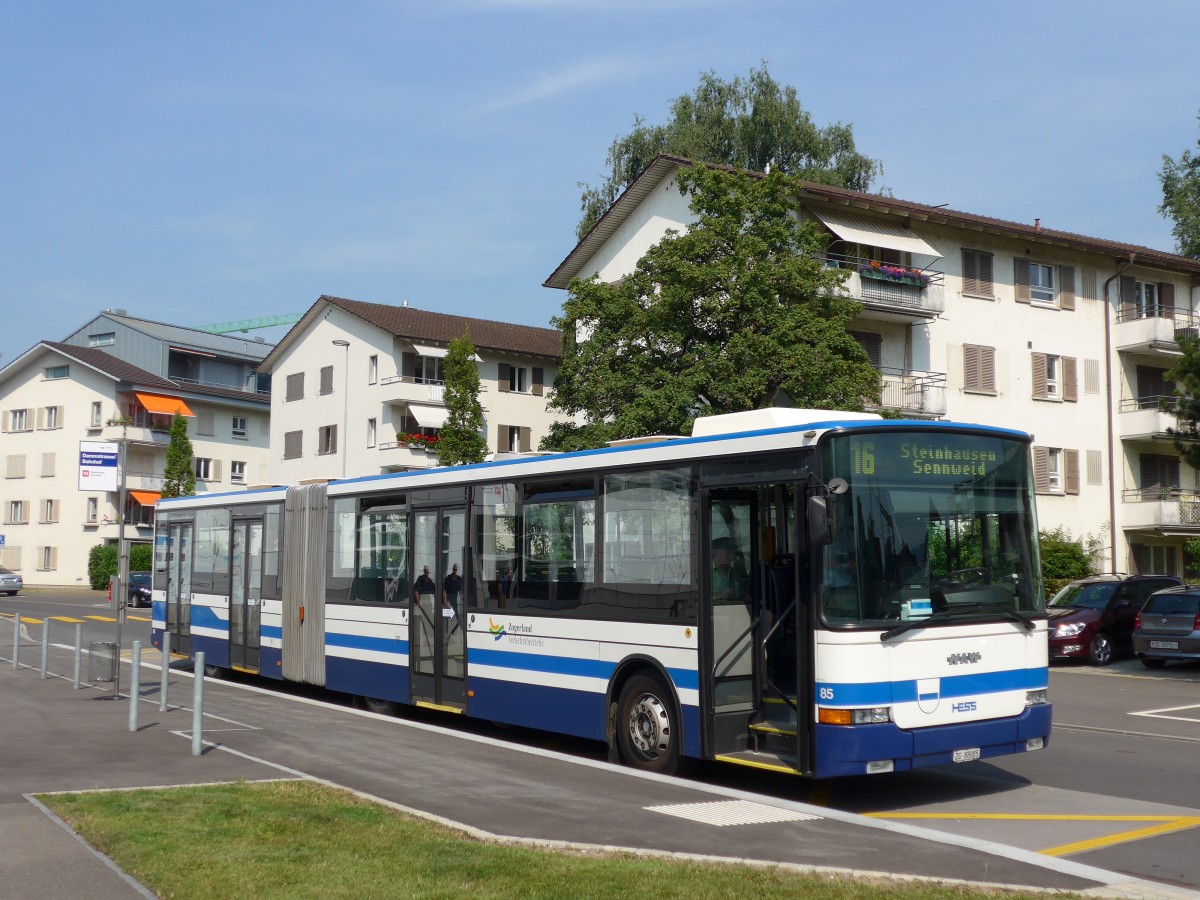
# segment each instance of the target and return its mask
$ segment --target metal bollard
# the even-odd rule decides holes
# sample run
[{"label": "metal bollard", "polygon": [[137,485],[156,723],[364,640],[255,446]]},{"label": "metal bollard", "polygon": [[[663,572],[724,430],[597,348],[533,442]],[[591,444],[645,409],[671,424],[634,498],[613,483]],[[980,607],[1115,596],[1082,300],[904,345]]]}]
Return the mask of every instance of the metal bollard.
[{"label": "metal bollard", "polygon": [[48,643],[49,618],[43,618],[43,626],[41,646],[41,657],[40,676],[43,680],[47,678],[48,658]]},{"label": "metal bollard", "polygon": [[129,732],[136,732],[138,727],[138,709],[140,697],[140,686],[141,642],[135,640],[132,644],[132,665],[130,689],[129,722]]},{"label": "metal bollard", "polygon": [[73,689],[80,689],[80,678],[82,647],[82,624],[78,622],[75,626],[75,651],[73,681]]},{"label": "metal bollard", "polygon": [[159,708],[160,712],[166,712],[168,708],[168,690],[170,659],[170,633],[164,631],[162,637],[162,662],[160,688],[160,701]]},{"label": "metal bollard", "polygon": [[194,654],[194,680],[192,756],[200,756],[202,752],[202,717],[204,674],[204,664],[205,652],[201,651]]},{"label": "metal bollard", "polygon": [[12,668],[15,669],[19,668],[18,661],[19,649],[20,629],[21,615],[18,611],[14,611],[14,634],[12,664]]}]

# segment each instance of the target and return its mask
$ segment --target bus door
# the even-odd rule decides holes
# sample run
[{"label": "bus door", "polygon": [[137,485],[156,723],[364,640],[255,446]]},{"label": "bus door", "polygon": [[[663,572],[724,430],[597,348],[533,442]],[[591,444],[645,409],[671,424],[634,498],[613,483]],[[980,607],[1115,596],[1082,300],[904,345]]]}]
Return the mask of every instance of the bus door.
[{"label": "bus door", "polygon": [[413,704],[459,711],[465,710],[466,701],[465,662],[465,559],[466,511],[461,508],[415,509],[413,516],[412,564],[413,568],[410,625],[410,671]]},{"label": "bus door", "polygon": [[263,566],[263,519],[234,519],[231,547],[231,582],[229,615],[230,667],[258,674],[260,649],[260,626]]},{"label": "bus door", "polygon": [[192,596],[191,578],[192,570],[192,546],[193,526],[192,522],[171,522],[167,527],[166,570],[166,612],[165,631],[171,635],[172,652],[186,654],[190,653],[190,608]]},{"label": "bus door", "polygon": [[779,763],[806,772],[808,763],[808,722],[797,710],[809,708],[805,702],[810,638],[805,594],[801,590],[804,553],[798,545],[796,498],[804,493],[795,483],[781,482],[709,489],[704,496],[703,539],[705,609],[710,617],[707,676],[713,715],[709,746],[715,756],[778,757]]}]

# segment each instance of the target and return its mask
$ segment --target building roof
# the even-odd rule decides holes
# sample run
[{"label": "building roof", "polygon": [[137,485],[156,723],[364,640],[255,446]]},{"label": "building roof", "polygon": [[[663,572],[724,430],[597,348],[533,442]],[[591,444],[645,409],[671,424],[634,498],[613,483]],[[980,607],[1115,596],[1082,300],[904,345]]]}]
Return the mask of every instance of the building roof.
[{"label": "building roof", "polygon": [[406,306],[371,303],[326,295],[322,295],[304,316],[279,343],[259,368],[267,372],[279,354],[297,340],[299,335],[329,306],[335,307],[372,325],[393,336],[413,341],[446,344],[464,334],[469,327],[472,344],[478,350],[560,359],[562,354],[562,335],[558,330],[428,311]]},{"label": "building roof", "polygon": [[238,357],[251,361],[260,361],[268,355],[274,345],[264,341],[208,332],[193,328],[165,323],[131,316],[120,310],[107,310],[98,317],[108,317],[155,338],[184,347],[203,350],[227,357]]},{"label": "building roof", "polygon": [[3,373],[17,372],[23,359],[27,362],[38,349],[47,349],[109,377],[118,382],[160,393],[168,392],[176,396],[216,399],[230,399],[245,403],[252,402],[269,407],[270,395],[229,388],[178,381],[167,379],[122,360],[100,349],[86,348],[59,342],[42,341],[7,366]]},{"label": "building roof", "polygon": [[[804,181],[802,185],[800,200],[821,202],[975,231],[1114,256],[1125,262],[1133,258],[1140,263],[1200,276],[1200,260],[1145,247],[1041,227],[1039,223],[1028,225],[889,197]],[[660,153],[627,188],[547,279],[542,286],[565,289],[574,277],[592,274],[582,272],[583,267],[627,220],[636,208],[678,168],[701,164],[688,158]],[[734,172],[742,171],[729,166],[703,164],[712,169]],[[765,173],[745,171],[749,177],[762,178]]]}]

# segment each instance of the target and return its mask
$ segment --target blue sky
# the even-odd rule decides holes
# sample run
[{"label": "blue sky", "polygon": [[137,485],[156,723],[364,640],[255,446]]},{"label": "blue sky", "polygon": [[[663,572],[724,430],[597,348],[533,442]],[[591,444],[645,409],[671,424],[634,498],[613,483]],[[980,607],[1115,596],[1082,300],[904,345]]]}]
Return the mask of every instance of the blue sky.
[{"label": "blue sky", "polygon": [[106,307],[187,326],[304,311],[323,293],[542,326],[560,309],[565,296],[540,284],[574,246],[581,182],[600,183],[608,144],[639,115],[662,122],[671,99],[694,88],[702,70],[733,78],[766,60],[775,79],[793,86],[817,123],[851,122],[859,150],[884,162],[877,185],[901,198],[1171,250],[1170,224],[1158,215],[1160,157],[1197,146],[1200,87],[1195,41],[1200,31],[1200,4],[1190,0],[1007,2],[709,2],[705,0],[473,0],[290,2],[37,2],[0,4],[0,104],[5,120],[0,142],[0,309],[0,363],[7,363],[41,339],[59,340]]}]

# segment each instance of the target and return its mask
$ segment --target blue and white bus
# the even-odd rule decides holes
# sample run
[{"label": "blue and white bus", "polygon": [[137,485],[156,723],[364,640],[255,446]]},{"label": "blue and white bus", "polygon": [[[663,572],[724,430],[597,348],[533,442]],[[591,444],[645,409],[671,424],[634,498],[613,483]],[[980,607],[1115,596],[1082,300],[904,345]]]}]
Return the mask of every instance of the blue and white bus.
[{"label": "blue and white bus", "polygon": [[487,463],[159,501],[156,517],[153,628],[156,647],[169,631],[173,651],[204,654],[207,665],[346,692],[377,713],[412,705],[604,741],[612,759],[652,771],[671,772],[683,757],[719,760],[816,777],[886,772],[1025,752],[1046,746],[1050,731],[1047,642],[1028,434],[1006,429],[812,410],[764,410],[698,419],[692,437],[636,440],[589,452],[501,457]]}]

